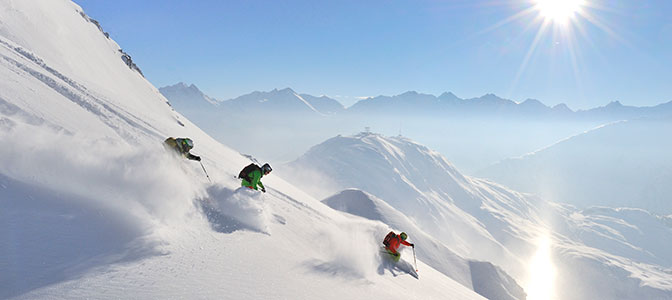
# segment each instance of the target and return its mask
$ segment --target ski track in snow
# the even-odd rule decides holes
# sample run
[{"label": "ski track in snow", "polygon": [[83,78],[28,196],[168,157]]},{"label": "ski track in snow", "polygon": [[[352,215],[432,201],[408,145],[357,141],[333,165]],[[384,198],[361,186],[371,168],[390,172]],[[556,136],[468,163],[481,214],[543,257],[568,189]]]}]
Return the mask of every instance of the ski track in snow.
[{"label": "ski track in snow", "polygon": [[[0,39],[0,44],[26,58],[65,84],[61,84],[54,79],[11,58],[4,55],[0,55],[3,59],[29,74],[76,104],[89,111],[101,117],[108,126],[112,128],[124,138],[135,139],[134,135],[126,132],[123,127],[116,125],[121,121],[127,123],[131,128],[138,129],[150,136],[159,138],[162,136],[149,124],[144,122],[143,126],[131,119],[129,113],[121,113],[117,111],[121,108],[112,108],[109,102],[102,101],[91,95],[84,87],[70,79],[64,75],[49,67],[40,59],[19,47],[13,47],[8,43]],[[68,86],[74,89],[76,91],[71,90]],[[153,130],[146,129],[151,127]]]}]

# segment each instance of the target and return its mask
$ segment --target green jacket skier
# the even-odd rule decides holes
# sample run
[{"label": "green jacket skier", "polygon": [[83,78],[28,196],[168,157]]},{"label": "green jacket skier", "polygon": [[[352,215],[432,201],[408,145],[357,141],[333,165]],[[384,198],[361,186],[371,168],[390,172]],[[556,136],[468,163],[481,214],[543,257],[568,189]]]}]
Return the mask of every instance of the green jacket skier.
[{"label": "green jacket skier", "polygon": [[164,145],[167,149],[171,149],[180,155],[188,159],[197,161],[201,161],[200,157],[192,154],[189,152],[194,146],[193,141],[189,138],[177,138],[169,137],[164,141]]},{"label": "green jacket skier", "polygon": [[251,189],[258,190],[260,186],[262,192],[266,192],[265,188],[263,184],[260,180],[264,175],[268,175],[272,170],[271,166],[267,162],[261,167],[253,163],[252,163],[241,170],[238,177],[240,179],[242,179],[241,186],[247,187]]}]

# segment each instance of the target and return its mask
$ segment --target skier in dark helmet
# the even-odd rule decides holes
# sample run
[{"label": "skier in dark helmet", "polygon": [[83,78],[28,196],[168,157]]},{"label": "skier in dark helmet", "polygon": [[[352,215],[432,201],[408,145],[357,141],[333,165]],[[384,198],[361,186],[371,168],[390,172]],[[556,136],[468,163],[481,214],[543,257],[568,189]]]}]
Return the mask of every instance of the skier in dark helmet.
[{"label": "skier in dark helmet", "polygon": [[197,161],[201,161],[200,157],[192,154],[189,152],[194,146],[193,141],[189,138],[178,138],[168,137],[164,142],[165,147],[172,150],[176,152],[180,155],[188,159]]},{"label": "skier in dark helmet", "polygon": [[252,163],[241,170],[238,177],[240,179],[242,179],[241,186],[247,187],[251,189],[258,190],[260,186],[262,192],[266,192],[265,188],[263,184],[260,180],[263,176],[268,175],[272,170],[271,166],[267,163],[266,163],[260,167],[256,164]]},{"label": "skier in dark helmet", "polygon": [[414,248],[414,244],[406,242],[408,235],[404,232],[398,235],[391,230],[386,236],[383,241],[383,243],[388,254],[392,255],[395,261],[399,261],[400,257],[400,253],[397,250],[401,244],[408,246],[410,246]]}]

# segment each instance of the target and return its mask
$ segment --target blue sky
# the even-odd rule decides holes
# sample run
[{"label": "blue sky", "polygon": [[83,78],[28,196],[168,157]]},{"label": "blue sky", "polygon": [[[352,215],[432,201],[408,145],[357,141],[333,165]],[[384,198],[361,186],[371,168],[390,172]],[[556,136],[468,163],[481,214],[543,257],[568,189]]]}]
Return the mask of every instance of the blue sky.
[{"label": "blue sky", "polygon": [[[195,84],[208,95],[224,101],[253,91],[290,87],[300,93],[330,96],[349,106],[359,97],[399,94],[410,90],[437,95],[450,91],[464,99],[492,93],[518,102],[532,97],[550,105],[565,103],[575,110],[604,105],[617,100],[626,105],[645,106],[672,101],[672,0],[643,1],[639,0],[608,1],[586,0],[581,12],[565,27],[541,17],[533,7],[533,0],[506,0],[326,1],[307,0],[227,1],[74,0],[89,15],[100,23],[141,68],[147,78],[157,87],[183,82]],[[502,21],[528,8],[528,14],[507,22]],[[537,34],[545,19],[549,24],[542,34]]]}]

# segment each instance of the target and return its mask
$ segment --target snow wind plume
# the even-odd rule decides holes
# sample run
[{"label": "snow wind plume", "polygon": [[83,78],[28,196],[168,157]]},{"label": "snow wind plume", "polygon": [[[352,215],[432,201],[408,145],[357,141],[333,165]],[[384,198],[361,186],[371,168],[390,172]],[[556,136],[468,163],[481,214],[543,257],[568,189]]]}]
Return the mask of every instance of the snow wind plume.
[{"label": "snow wind plume", "polygon": [[315,240],[321,241],[318,246],[321,259],[314,260],[309,263],[309,267],[316,271],[332,276],[339,276],[347,279],[364,280],[366,281],[376,274],[376,270],[380,269],[381,265],[381,261],[379,253],[380,249],[377,245],[375,238],[381,230],[369,222],[355,221],[343,222],[336,228],[325,229],[319,233]]},{"label": "snow wind plume", "polygon": [[207,188],[207,196],[201,199],[202,207],[206,215],[210,221],[214,229],[221,232],[231,232],[240,229],[248,229],[268,234],[270,234],[270,225],[272,213],[265,201],[265,196],[258,191],[243,187],[233,190],[217,185]]},{"label": "snow wind plume", "polygon": [[156,147],[135,147],[116,140],[89,140],[81,136],[58,133],[40,127],[18,126],[12,130],[0,132],[0,136],[4,143],[12,147],[0,147],[0,173],[23,182],[42,185],[57,192],[79,196],[77,201],[87,201],[86,205],[97,207],[104,210],[126,215],[133,215],[141,226],[164,223],[185,221],[194,211],[191,199],[202,193],[202,187],[193,176],[185,175],[186,168],[164,151],[158,141]]},{"label": "snow wind plume", "polygon": [[155,147],[132,146],[119,140],[105,139],[92,140],[82,136],[56,132],[49,128],[20,125],[8,130],[0,130],[0,138],[6,146],[0,148],[0,219],[3,224],[0,229],[0,236],[6,237],[6,245],[0,248],[0,263],[6,276],[0,276],[0,286],[12,288],[0,290],[0,298],[10,297],[41,287],[80,276],[95,268],[117,262],[128,262],[164,253],[169,249],[163,246],[179,234],[176,228],[186,229],[207,226],[194,208],[193,199],[204,191],[202,185],[190,175],[189,166],[172,157],[160,145],[160,140]]},{"label": "snow wind plume", "polygon": [[330,176],[330,175],[317,169],[311,168],[307,168],[290,163],[284,165],[276,170],[278,176],[288,181],[296,186],[300,186],[302,190],[316,198],[322,199],[332,195],[342,189]]}]

